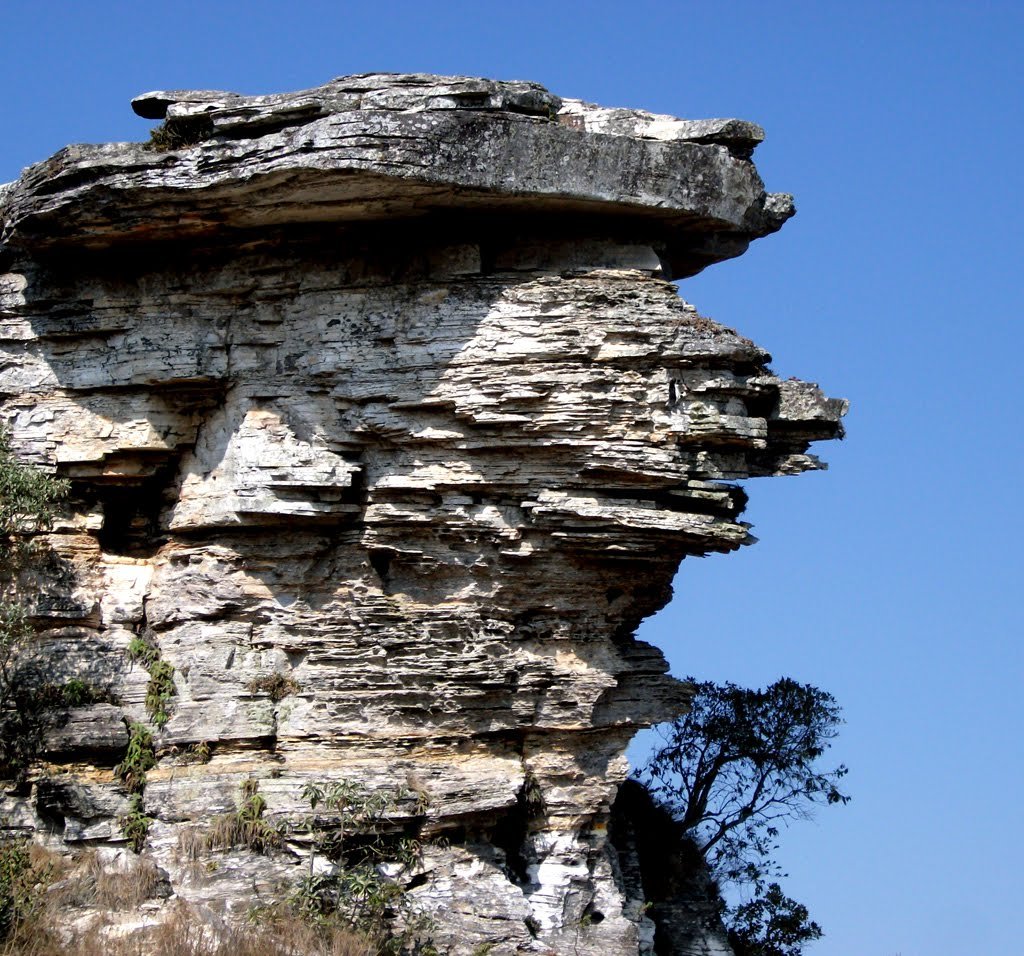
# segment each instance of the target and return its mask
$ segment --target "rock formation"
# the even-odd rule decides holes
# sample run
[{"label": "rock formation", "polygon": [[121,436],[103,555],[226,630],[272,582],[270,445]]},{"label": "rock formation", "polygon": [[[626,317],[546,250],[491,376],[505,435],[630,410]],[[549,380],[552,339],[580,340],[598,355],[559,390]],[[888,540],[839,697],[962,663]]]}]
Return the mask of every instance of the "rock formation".
[{"label": "rock formation", "polygon": [[[793,214],[790,196],[766,193],[750,158],[763,132],[742,120],[690,121],[560,99],[536,84],[414,75],[363,75],[292,94],[250,97],[202,90],[149,93],[132,102],[141,117],[164,120],[152,143],[68,147],[0,189],[0,413],[19,456],[73,482],[69,509],[44,537],[53,561],[30,595],[40,654],[58,681],[77,676],[107,690],[109,702],[69,710],[29,786],[8,788],[0,809],[6,823],[56,847],[97,846],[116,865],[130,796],[118,773],[132,726],[148,726],[156,750],[140,805],[151,821],[144,845],[174,895],[214,914],[238,917],[295,878],[307,849],[297,838],[266,856],[232,849],[206,868],[182,858],[182,835],[236,806],[243,781],[256,780],[271,824],[302,817],[304,784],[341,779],[410,792],[399,813],[418,821],[425,848],[407,894],[437,924],[437,944],[454,952],[647,953],[655,930],[626,850],[608,842],[608,820],[633,734],[683,711],[688,688],[670,676],[660,651],[633,638],[638,623],[668,602],[672,577],[684,556],[731,551],[752,540],[739,516],[747,499],[735,480],[820,468],[808,444],[840,436],[844,406],[803,381],[777,379],[763,350],[684,303],[671,281],[741,252]],[[145,705],[155,658],[174,668],[158,707]],[[125,920],[159,920],[159,898]]]}]

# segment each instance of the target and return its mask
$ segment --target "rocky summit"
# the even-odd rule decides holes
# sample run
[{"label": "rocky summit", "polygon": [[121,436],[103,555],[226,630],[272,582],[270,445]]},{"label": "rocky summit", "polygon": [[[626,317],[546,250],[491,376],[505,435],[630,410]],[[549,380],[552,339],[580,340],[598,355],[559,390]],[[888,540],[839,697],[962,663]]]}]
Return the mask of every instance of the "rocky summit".
[{"label": "rocky summit", "polygon": [[[150,864],[149,898],[114,913],[84,899],[65,909],[68,929],[102,917],[107,933],[145,933],[183,903],[212,927],[239,921],[325,866],[310,819],[310,792],[339,784],[387,798],[387,832],[415,838],[416,859],[379,865],[441,952],[595,954],[710,953],[728,953],[712,912],[682,890],[656,891],[617,792],[629,773],[624,751],[636,732],[684,712],[690,689],[669,675],[661,651],[633,637],[638,623],[666,604],[680,560],[751,543],[739,480],[822,468],[809,444],[839,437],[845,405],[805,381],[777,379],[762,348],[687,305],[672,282],[739,253],[793,215],[791,196],[766,192],[751,159],[763,131],[740,119],[688,120],[558,98],[536,83],[377,73],[339,78],[315,89],[260,97],[213,91],[148,92],[131,103],[140,117],[161,121],[150,142],[70,146],[0,188],[0,420],[18,457],[71,482],[62,514],[35,538],[43,560],[20,578],[36,635],[29,650],[56,683],[75,680],[93,690],[51,722],[32,772],[4,787],[0,823],[67,858],[89,851],[98,867],[123,873]],[[245,809],[271,836],[260,845],[222,833]]]}]

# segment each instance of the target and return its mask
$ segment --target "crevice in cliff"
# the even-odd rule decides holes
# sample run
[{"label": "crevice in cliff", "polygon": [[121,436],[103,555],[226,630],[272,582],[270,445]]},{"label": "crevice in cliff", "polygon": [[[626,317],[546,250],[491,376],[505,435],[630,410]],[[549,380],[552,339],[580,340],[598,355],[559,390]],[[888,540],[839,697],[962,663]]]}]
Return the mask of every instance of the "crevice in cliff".
[{"label": "crevice in cliff", "polygon": [[634,780],[627,780],[620,787],[612,807],[608,839],[618,855],[625,896],[650,904],[646,914],[656,925],[655,952],[658,956],[684,956],[692,951],[691,944],[694,940],[719,937],[722,952],[728,952],[721,917],[724,905],[719,891],[698,848],[666,809],[660,806],[643,785]]},{"label": "crevice in cliff", "polygon": [[516,804],[503,813],[489,832],[490,842],[503,851],[509,876],[517,886],[526,887],[532,885],[528,867],[532,861],[529,849],[529,836],[544,814],[543,799],[538,783],[530,770],[526,769],[524,780],[516,795]]},{"label": "crevice in cliff", "polygon": [[161,527],[161,513],[170,502],[168,494],[176,479],[181,453],[166,459],[154,467],[149,475],[125,483],[95,484],[94,493],[103,513],[103,523],[96,536],[103,551],[109,554],[138,558],[151,558],[168,539]]},{"label": "crevice in cliff", "polygon": [[396,556],[396,552],[388,548],[373,548],[368,551],[368,559],[380,582],[382,590],[385,594],[389,593],[390,570],[392,562]]}]

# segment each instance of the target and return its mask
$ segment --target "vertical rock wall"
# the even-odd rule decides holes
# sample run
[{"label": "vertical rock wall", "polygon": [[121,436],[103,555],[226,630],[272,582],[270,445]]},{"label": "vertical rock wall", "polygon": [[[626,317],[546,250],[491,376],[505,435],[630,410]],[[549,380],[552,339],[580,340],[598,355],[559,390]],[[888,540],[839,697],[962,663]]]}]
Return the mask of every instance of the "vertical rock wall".
[{"label": "vertical rock wall", "polygon": [[[774,377],[760,348],[685,304],[670,281],[737,253],[792,214],[789,197],[765,193],[749,158],[761,130],[740,120],[688,121],[561,100],[534,84],[392,75],[342,78],[315,90],[266,98],[207,92],[152,93],[134,101],[141,116],[165,119],[165,151],[133,143],[68,148],[0,190],[0,412],[20,455],[72,480],[70,510],[45,537],[53,561],[31,596],[40,654],[59,680],[77,676],[109,690],[111,701],[69,711],[29,786],[8,788],[0,806],[6,824],[59,847],[122,847],[128,795],[114,768],[124,756],[130,722],[150,725],[157,755],[142,796],[151,824],[144,851],[164,872],[170,893],[212,913],[240,916],[300,873],[306,846],[295,840],[266,857],[233,850],[201,872],[182,855],[181,835],[236,805],[242,781],[257,779],[272,823],[301,817],[305,783],[346,779],[411,792],[400,809],[428,841],[409,896],[438,922],[437,941],[458,951],[630,954],[649,950],[653,932],[639,884],[606,838],[610,806],[627,772],[624,750],[636,731],[682,712],[688,688],[667,675],[662,653],[632,636],[639,621],[665,604],[682,557],[737,549],[749,540],[738,479],[819,468],[808,444],[841,435],[843,405],[806,383]],[[173,667],[174,693],[162,728],[144,706],[151,675],[128,651],[139,637]]]}]

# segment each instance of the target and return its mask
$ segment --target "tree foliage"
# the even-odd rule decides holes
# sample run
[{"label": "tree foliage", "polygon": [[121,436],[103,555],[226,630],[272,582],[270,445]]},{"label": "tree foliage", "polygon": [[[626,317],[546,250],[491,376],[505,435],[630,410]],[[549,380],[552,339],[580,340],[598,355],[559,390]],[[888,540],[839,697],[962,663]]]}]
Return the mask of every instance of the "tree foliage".
[{"label": "tree foliage", "polygon": [[[417,831],[427,808],[426,793],[407,789],[375,791],[350,778],[321,784],[308,782],[302,794],[312,811],[293,831],[306,835],[310,842],[309,870],[292,895],[291,903],[304,919],[324,928],[338,924],[357,931],[372,941],[378,956],[393,956],[408,952],[436,956],[437,951],[429,938],[434,927],[431,920],[416,910],[395,876],[418,865],[422,848]],[[419,819],[411,832],[397,820],[401,803],[415,797],[414,811]],[[328,866],[317,866],[318,858]]]},{"label": "tree foliage", "polygon": [[0,427],[0,555],[9,558],[15,547],[14,533],[23,530],[32,530],[46,527],[54,515],[55,506],[66,493],[68,485],[64,481],[50,477],[18,461],[12,451],[5,431]]},{"label": "tree foliage", "polygon": [[57,504],[67,491],[66,483],[48,476],[18,461],[12,451],[4,431],[0,427],[0,772],[22,777],[39,747],[47,724],[45,716],[49,708],[63,704],[62,690],[47,683],[43,669],[26,654],[33,632],[26,610],[17,597],[19,575],[25,571],[37,550],[32,548],[32,534],[49,526]]},{"label": "tree foliage", "polygon": [[670,811],[696,843],[718,882],[742,886],[753,893],[752,900],[726,912],[734,950],[743,956],[791,956],[800,952],[801,943],[821,937],[821,928],[809,919],[806,908],[785,896],[779,884],[768,880],[781,874],[773,855],[781,829],[795,819],[806,818],[817,805],[846,804],[850,798],[838,787],[847,770],[843,764],[827,770],[818,766],[842,722],[840,709],[833,696],[817,688],[784,677],[765,689],[746,689],[730,683],[696,682],[690,712],[672,723],[664,743],[639,775],[655,798]]},{"label": "tree foliage", "polygon": [[816,922],[810,920],[807,908],[786,895],[776,881],[765,887],[759,895],[731,911],[729,920],[728,935],[729,942],[736,956],[800,956],[803,944],[821,938],[822,930]]},{"label": "tree foliage", "polygon": [[4,948],[3,944],[19,924],[30,919],[40,908],[41,896],[37,888],[41,876],[34,869],[28,844],[21,840],[5,840],[0,843],[0,948]]}]

